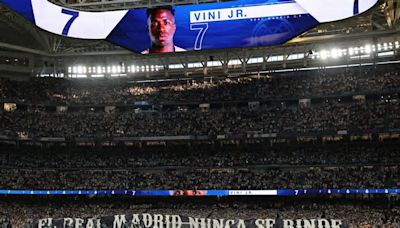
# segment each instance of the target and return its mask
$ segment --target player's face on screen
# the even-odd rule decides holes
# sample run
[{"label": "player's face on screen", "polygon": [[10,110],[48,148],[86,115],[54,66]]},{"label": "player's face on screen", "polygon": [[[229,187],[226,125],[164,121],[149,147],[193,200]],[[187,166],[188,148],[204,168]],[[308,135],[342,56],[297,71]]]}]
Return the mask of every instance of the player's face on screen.
[{"label": "player's face on screen", "polygon": [[207,194],[207,191],[205,190],[177,190],[173,192],[173,195],[178,196],[203,196]]},{"label": "player's face on screen", "polygon": [[206,191],[204,190],[187,190],[186,192],[185,190],[185,195],[190,196],[202,196],[206,195]]},{"label": "player's face on screen", "polygon": [[173,45],[173,37],[176,30],[175,20],[174,16],[170,10],[166,9],[158,9],[149,17],[148,21],[150,36],[152,44],[154,44],[159,47],[164,47],[168,46]]}]

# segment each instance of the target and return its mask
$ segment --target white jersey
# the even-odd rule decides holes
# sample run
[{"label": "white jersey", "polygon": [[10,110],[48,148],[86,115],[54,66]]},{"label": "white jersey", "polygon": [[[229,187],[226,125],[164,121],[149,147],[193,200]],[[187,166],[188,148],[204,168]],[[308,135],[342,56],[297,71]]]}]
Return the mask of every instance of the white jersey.
[{"label": "white jersey", "polygon": [[[174,52],[182,52],[186,51],[186,50],[177,46],[174,46]],[[149,54],[149,49],[147,49],[143,51],[142,50],[141,54]]]}]

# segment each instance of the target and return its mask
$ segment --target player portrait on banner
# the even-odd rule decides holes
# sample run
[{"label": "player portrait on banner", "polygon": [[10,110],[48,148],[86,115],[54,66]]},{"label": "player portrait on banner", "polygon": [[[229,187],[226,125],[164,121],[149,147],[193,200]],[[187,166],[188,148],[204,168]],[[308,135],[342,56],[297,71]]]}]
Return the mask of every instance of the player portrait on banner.
[{"label": "player portrait on banner", "polygon": [[6,6],[12,9],[40,28],[52,33],[73,38],[96,40],[105,40],[137,53],[163,53],[189,51],[269,46],[280,45],[321,24],[350,18],[370,10],[379,0],[292,0],[253,0],[217,2],[213,3],[176,6],[163,6],[146,9],[130,9],[95,12],[72,9],[57,5],[47,0],[0,0]]},{"label": "player portrait on banner", "polygon": [[175,20],[174,9],[170,6],[165,6],[163,7],[151,8],[147,9],[147,27],[149,32],[150,42],[150,47],[142,52],[142,54],[153,53],[181,52],[186,50],[182,48],[178,47],[174,44],[174,37],[176,30],[176,25]]}]

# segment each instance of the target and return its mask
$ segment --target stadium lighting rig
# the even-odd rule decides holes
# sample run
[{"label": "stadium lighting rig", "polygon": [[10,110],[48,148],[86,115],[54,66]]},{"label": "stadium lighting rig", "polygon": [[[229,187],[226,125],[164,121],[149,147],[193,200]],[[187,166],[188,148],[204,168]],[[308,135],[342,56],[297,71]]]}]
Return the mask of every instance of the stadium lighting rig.
[{"label": "stadium lighting rig", "polygon": [[342,49],[335,48],[331,50],[327,50],[323,49],[319,51],[313,51],[312,58],[324,60],[342,58],[340,57],[348,56],[352,59],[355,59],[351,57],[373,57],[370,55],[375,54],[380,57],[383,56],[391,56],[395,55],[394,49],[395,50],[400,48],[399,41],[389,42],[374,44],[367,44],[363,46],[358,46],[346,48],[340,48]]},{"label": "stadium lighting rig", "polygon": [[[266,61],[266,63],[277,63],[286,61],[290,61],[306,59],[320,60],[324,61],[335,60],[346,58],[352,60],[373,58],[374,56],[381,57],[387,57],[394,56],[400,48],[399,40],[394,42],[389,42],[373,44],[367,44],[360,46],[354,46],[346,48],[333,48],[329,50],[325,49],[317,50],[313,50],[307,54],[303,53],[294,53],[287,55],[274,55],[270,56],[265,60],[262,56],[249,58],[246,64],[250,65],[255,64],[260,64]],[[80,64],[68,67],[68,77],[77,78],[84,78],[91,77],[96,78],[105,77],[108,75],[114,77],[122,77],[134,74],[157,72],[164,70],[164,66],[160,65],[136,65],[128,63],[122,63],[118,65],[107,65],[85,66]],[[201,62],[189,62],[187,68],[192,69],[204,67]],[[221,67],[222,63],[219,61],[207,61],[207,67]],[[181,64],[169,64],[167,69],[176,70],[182,69],[185,67]],[[230,59],[227,64],[229,66],[241,65],[243,63],[238,59]]]}]

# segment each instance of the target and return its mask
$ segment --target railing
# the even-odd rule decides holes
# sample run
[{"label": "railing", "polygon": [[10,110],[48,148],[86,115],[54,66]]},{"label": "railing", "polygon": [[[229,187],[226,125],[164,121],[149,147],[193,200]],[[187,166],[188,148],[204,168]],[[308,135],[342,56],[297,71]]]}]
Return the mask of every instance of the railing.
[{"label": "railing", "polygon": [[32,135],[24,137],[18,136],[18,134],[10,131],[6,133],[0,134],[0,141],[38,142],[39,143],[62,143],[66,142],[85,143],[110,142],[116,143],[133,142],[152,142],[159,143],[171,141],[180,141],[184,142],[199,141],[214,141],[237,140],[237,141],[244,140],[260,140],[283,139],[297,139],[312,138],[335,137],[346,138],[354,136],[369,136],[370,140],[374,136],[378,137],[382,134],[400,134],[400,129],[396,128],[373,128],[369,129],[354,129],[350,130],[346,129],[325,131],[295,132],[267,133],[261,132],[249,132],[213,135],[188,135],[166,136],[136,137],[123,136],[119,137],[118,136],[106,137],[97,136],[79,137],[54,137],[50,136],[46,137],[36,137]]}]

